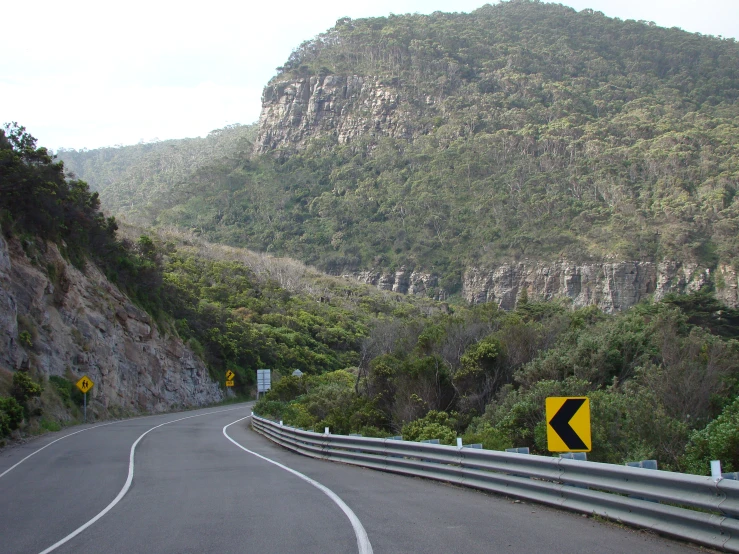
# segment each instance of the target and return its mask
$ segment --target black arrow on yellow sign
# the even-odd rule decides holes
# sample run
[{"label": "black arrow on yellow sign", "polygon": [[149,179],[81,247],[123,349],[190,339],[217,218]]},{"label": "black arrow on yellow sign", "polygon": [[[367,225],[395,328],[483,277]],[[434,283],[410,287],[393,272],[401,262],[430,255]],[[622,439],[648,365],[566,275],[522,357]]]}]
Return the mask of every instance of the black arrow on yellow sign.
[{"label": "black arrow on yellow sign", "polygon": [[565,401],[555,415],[548,423],[571,451],[585,450],[589,450],[589,448],[576,432],[572,428],[569,423],[572,418],[577,412],[585,401],[585,398],[570,398]]}]

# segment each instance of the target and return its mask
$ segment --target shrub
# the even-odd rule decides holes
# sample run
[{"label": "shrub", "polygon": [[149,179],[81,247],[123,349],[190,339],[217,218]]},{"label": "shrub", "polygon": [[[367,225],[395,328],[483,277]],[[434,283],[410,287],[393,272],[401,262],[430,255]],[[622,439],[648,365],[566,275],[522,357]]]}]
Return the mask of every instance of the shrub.
[{"label": "shrub", "polygon": [[43,389],[41,385],[37,383],[29,376],[27,372],[21,371],[14,372],[11,390],[11,396],[21,404],[24,404],[32,398],[40,396]]},{"label": "shrub", "polygon": [[364,437],[385,438],[393,436],[391,433],[380,428],[368,425],[357,429],[357,433],[362,435]]},{"label": "shrub", "polygon": [[282,378],[274,384],[269,392],[265,396],[268,400],[273,401],[288,402],[293,400],[301,395],[306,393],[307,389],[308,378],[293,376],[288,376]]},{"label": "shrub", "polygon": [[448,413],[439,411],[429,411],[425,417],[413,421],[405,425],[402,430],[403,440],[416,441],[439,439],[441,444],[451,445],[456,443],[456,438],[457,434],[454,428],[454,421]]},{"label": "shrub", "polygon": [[22,345],[23,345],[30,348],[34,346],[33,345],[31,334],[27,331],[23,331],[19,333],[19,339]]},{"label": "shrub", "polygon": [[477,427],[471,426],[463,436],[463,444],[474,444],[481,443],[484,449],[493,450],[504,450],[514,446],[508,437],[503,433],[486,422],[482,422]]},{"label": "shrub", "polygon": [[693,433],[687,446],[685,455],[682,460],[684,469],[689,472],[701,475],[709,474],[710,460],[721,460],[723,471],[730,472],[739,471],[739,396],[733,403],[726,407],[721,414],[704,428]]},{"label": "shrub", "polygon": [[60,431],[63,428],[59,422],[42,418],[39,423],[40,427],[45,430],[52,432]]},{"label": "shrub", "polygon": [[[344,397],[342,402],[334,406],[322,421],[317,424],[316,428],[320,431],[325,427],[329,427],[332,433],[339,434],[345,434],[357,432],[365,436],[391,436],[380,429],[387,429],[387,418],[377,407],[375,401],[356,395],[352,391],[350,395]],[[374,434],[368,435],[363,429],[368,429]]]},{"label": "shrub", "polygon": [[647,459],[657,459],[661,469],[676,470],[680,467],[678,461],[683,454],[689,435],[689,429],[687,425],[671,416],[659,399],[652,391],[640,387],[633,383],[629,383],[620,390],[611,389],[595,391],[589,394],[591,405],[591,426],[593,450],[587,457],[594,461],[618,464]]},{"label": "shrub", "polygon": [[83,406],[83,393],[77,388],[73,382],[63,377],[54,375],[49,377],[49,381],[61,399],[65,404]]},{"label": "shrub", "polygon": [[265,394],[254,406],[254,413],[259,416],[264,418],[277,420],[281,419],[286,405],[283,402],[268,400]]},{"label": "shrub", "polygon": [[18,428],[24,417],[23,407],[12,397],[0,397],[0,437],[9,435],[11,431]]},{"label": "shrub", "polygon": [[298,427],[313,430],[317,425],[318,419],[309,413],[304,405],[294,402],[285,406],[283,413],[283,419],[285,424],[295,427]]}]

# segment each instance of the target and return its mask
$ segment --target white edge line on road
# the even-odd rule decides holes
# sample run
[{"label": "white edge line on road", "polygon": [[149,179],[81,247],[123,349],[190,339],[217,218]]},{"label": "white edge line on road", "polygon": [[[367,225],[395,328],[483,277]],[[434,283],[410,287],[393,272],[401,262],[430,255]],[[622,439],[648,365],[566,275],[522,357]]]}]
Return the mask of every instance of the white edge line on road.
[{"label": "white edge line on road", "polygon": [[120,420],[116,421],[97,425],[77,431],[70,433],[59,438],[49,443],[33,452],[0,474],[0,478],[1,478],[15,468],[31,457],[57,442],[74,435],[87,431],[101,427],[114,424],[119,423],[126,420]]},{"label": "white edge line on road", "polygon": [[241,409],[245,408],[241,406],[237,408],[233,408],[189,416],[169,421],[153,427],[149,429],[139,436],[130,449],[128,477],[123,487],[116,497],[110,504],[94,517],[86,523],[68,535],[43,551],[39,554],[46,554],[61,546],[75,537],[84,531],[100,519],[119,503],[126,494],[130,488],[133,480],[134,472],[134,457],[136,447],[139,443],[147,434],[156,429],[163,426],[188,419]]},{"label": "white edge line on road", "polygon": [[153,414],[151,415],[139,416],[96,425],[77,431],[67,434],[52,441],[28,455],[12,466],[0,474],[0,478],[1,478],[27,460],[38,453],[57,442],[77,434],[87,431],[110,425],[133,421],[167,414]]},{"label": "white edge line on road", "polygon": [[228,435],[226,431],[229,427],[252,416],[247,416],[224,426],[223,431],[224,436],[234,444],[246,452],[277,466],[286,471],[302,479],[317,488],[329,497],[344,513],[350,521],[355,533],[359,554],[373,554],[372,547],[365,529],[356,515],[342,499],[327,487],[305,475],[282,464],[250,450],[240,444]]}]

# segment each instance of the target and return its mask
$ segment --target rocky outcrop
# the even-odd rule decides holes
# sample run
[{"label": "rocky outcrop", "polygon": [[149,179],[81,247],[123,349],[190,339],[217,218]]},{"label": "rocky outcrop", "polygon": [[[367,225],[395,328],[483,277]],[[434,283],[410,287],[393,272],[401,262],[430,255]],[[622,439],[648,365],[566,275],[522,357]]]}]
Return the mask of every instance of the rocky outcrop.
[{"label": "rocky outcrop", "polygon": [[[669,262],[609,262],[582,264],[561,261],[552,263],[532,262],[503,264],[492,268],[468,268],[463,275],[462,295],[470,303],[494,302],[506,310],[514,309],[524,290],[530,300],[570,299],[573,307],[596,306],[608,313],[622,311],[649,297],[659,300],[669,293],[687,293],[699,290],[710,283],[716,285],[717,297],[726,304],[733,307],[739,306],[739,275],[731,266],[719,266],[714,276],[709,269],[691,263]],[[449,298],[447,292],[439,286],[437,277],[433,274],[402,269],[396,272],[372,270],[350,273],[343,276],[388,291],[426,296],[441,300]]]},{"label": "rocky outcrop", "polygon": [[719,264],[715,273],[716,291],[717,298],[727,305],[733,307],[739,307],[739,275],[736,269],[729,265],[723,264]]},{"label": "rocky outcrop", "polygon": [[88,375],[96,384],[89,394],[90,407],[101,415],[114,411],[136,411],[159,412],[178,406],[200,406],[221,400],[224,396],[218,385],[212,381],[204,364],[175,336],[161,332],[146,312],[138,308],[93,265],[89,263],[83,272],[68,263],[53,244],[42,245],[44,252],[34,252],[32,260],[27,256],[18,240],[7,241],[0,236],[0,367],[13,371],[26,366],[39,374],[73,377]]},{"label": "rocky outcrop", "polygon": [[394,272],[370,270],[342,275],[346,278],[356,280],[364,284],[374,286],[381,290],[391,291],[406,294],[410,294],[430,297],[440,301],[446,300],[448,296],[446,292],[438,286],[438,278],[432,274],[402,269]]},{"label": "rocky outcrop", "polygon": [[11,367],[20,367],[25,358],[25,354],[19,345],[17,319],[17,306],[15,297],[11,292],[11,274],[12,268],[8,248],[5,239],[0,233],[0,360],[4,361]]},{"label": "rocky outcrop", "polygon": [[505,309],[514,309],[524,290],[530,300],[548,300],[558,298],[569,298],[575,308],[594,305],[609,313],[625,310],[651,295],[657,301],[670,292],[684,293],[698,290],[710,282],[710,270],[691,264],[675,262],[628,262],[577,264],[562,261],[554,263],[529,263],[505,264],[491,269],[471,268],[465,272],[463,280],[463,295],[470,303],[495,302]]},{"label": "rocky outcrop", "polygon": [[281,147],[301,147],[310,138],[322,136],[334,136],[341,145],[359,136],[385,136],[411,138],[413,134],[411,115],[403,103],[399,89],[372,77],[327,75],[274,81],[264,88],[258,134],[255,144],[256,153],[270,152]]}]

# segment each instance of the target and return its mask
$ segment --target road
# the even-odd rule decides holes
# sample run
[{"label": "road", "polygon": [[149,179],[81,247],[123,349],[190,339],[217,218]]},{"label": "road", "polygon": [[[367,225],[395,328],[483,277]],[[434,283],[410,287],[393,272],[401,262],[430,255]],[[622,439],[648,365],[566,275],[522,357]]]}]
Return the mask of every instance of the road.
[{"label": "road", "polygon": [[247,427],[250,404],[123,420],[105,425],[75,427],[0,451],[0,554],[79,553],[344,553],[359,552],[357,528],[366,532],[368,553],[496,552],[601,553],[697,553],[698,548],[572,514],[449,485],[307,458],[279,448]]}]

